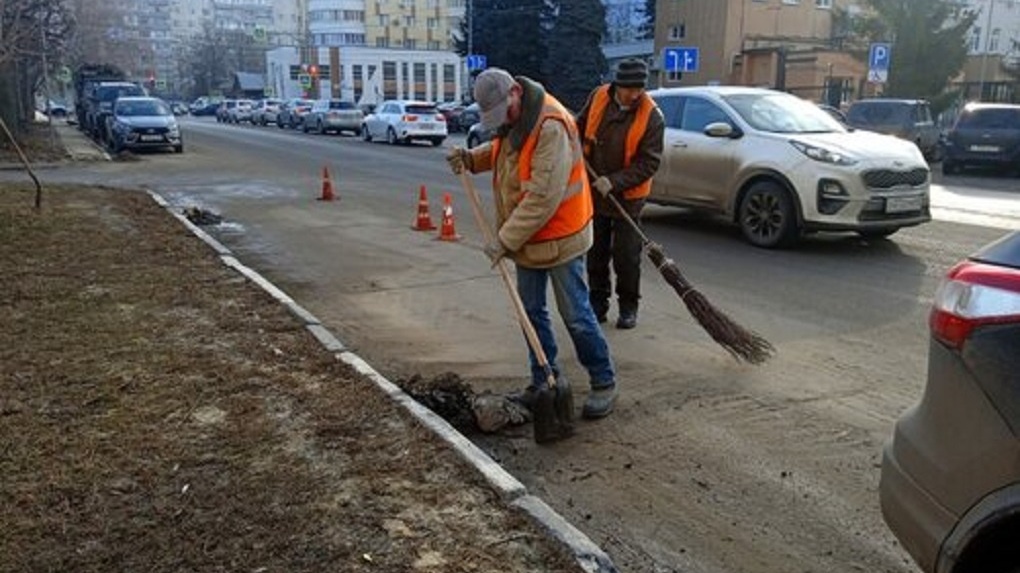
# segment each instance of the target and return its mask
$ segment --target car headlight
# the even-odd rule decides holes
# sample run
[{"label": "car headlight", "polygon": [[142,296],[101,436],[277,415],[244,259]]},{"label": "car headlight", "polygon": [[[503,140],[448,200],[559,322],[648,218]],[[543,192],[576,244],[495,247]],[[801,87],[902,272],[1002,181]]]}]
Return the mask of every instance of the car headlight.
[{"label": "car headlight", "polygon": [[817,161],[839,165],[853,165],[857,163],[857,160],[847,155],[824,148],[813,145],[807,144],[801,141],[791,140],[790,144],[803,154],[812,159]]},{"label": "car headlight", "polygon": [[170,126],[169,124],[168,132],[170,136],[178,136],[180,132],[179,133],[179,128],[177,124],[171,124]]}]

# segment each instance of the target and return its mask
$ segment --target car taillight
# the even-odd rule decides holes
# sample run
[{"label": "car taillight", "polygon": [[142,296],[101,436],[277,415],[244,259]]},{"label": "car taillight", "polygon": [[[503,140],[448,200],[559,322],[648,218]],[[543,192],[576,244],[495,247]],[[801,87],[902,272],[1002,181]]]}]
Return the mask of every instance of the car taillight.
[{"label": "car taillight", "polygon": [[936,292],[930,319],[931,332],[935,338],[953,348],[960,349],[973,331],[978,327],[995,324],[1020,323],[1020,270],[968,261],[959,264],[950,271]]},{"label": "car taillight", "polygon": [[418,121],[418,116],[416,115],[405,114],[402,118],[402,121],[407,122],[414,122]]},{"label": "car taillight", "polygon": [[446,117],[441,114],[437,114],[434,119],[438,122],[444,122],[446,121]]}]

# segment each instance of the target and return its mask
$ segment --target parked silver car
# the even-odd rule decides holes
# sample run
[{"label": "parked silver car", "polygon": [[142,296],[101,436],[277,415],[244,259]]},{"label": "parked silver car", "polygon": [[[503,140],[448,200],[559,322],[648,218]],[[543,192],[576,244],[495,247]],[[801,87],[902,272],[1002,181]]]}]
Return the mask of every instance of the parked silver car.
[{"label": "parked silver car", "polygon": [[177,153],[183,152],[183,142],[181,132],[176,119],[169,106],[162,99],[146,96],[118,98],[114,104],[110,124],[111,135],[109,145],[111,151],[117,153],[126,149],[155,148],[171,148]]},{"label": "parked silver car", "polygon": [[721,215],[738,225],[746,240],[759,247],[773,248],[792,245],[807,231],[852,231],[870,238],[888,237],[900,228],[929,222],[930,170],[916,145],[894,137],[865,131],[850,131],[813,103],[787,93],[759,88],[728,86],[707,86],[660,89],[648,92],[661,108],[666,124],[663,160],[654,178],[649,202],[693,208]]},{"label": "parked silver car", "polygon": [[307,133],[312,130],[322,134],[333,132],[338,134],[344,131],[352,132],[357,136],[361,135],[364,116],[361,110],[352,102],[336,99],[322,99],[315,101],[303,122],[303,131]]},{"label": "parked silver car", "polygon": [[389,100],[381,103],[373,114],[365,117],[362,127],[362,136],[365,141],[371,141],[377,138],[383,138],[392,145],[400,143],[406,144],[416,140],[426,140],[437,146],[441,145],[448,135],[448,128],[444,117],[433,102],[410,100]]},{"label": "parked silver car", "polygon": [[1020,232],[1013,232],[965,259],[949,271],[933,297],[929,323],[930,337],[926,383],[919,402],[898,419],[891,439],[884,447],[879,493],[883,518],[901,543],[925,573],[1014,573],[1020,570],[1020,547],[1016,543],[1020,530],[1020,370]]}]

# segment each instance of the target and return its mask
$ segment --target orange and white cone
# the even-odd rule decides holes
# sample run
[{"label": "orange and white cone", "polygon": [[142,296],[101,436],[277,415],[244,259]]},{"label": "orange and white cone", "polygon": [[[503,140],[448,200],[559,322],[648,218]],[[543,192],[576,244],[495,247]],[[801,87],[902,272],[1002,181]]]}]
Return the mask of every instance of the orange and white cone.
[{"label": "orange and white cone", "polygon": [[412,229],[418,231],[429,231],[437,229],[431,219],[425,185],[421,185],[419,195],[418,207],[416,220],[414,225],[412,225]]},{"label": "orange and white cone", "polygon": [[462,237],[456,233],[450,194],[446,193],[444,196],[444,201],[441,227],[438,239],[446,241],[459,241]]},{"label": "orange and white cone", "polygon": [[333,201],[335,197],[333,187],[328,168],[324,166],[322,173],[322,191],[319,200],[326,201]]}]

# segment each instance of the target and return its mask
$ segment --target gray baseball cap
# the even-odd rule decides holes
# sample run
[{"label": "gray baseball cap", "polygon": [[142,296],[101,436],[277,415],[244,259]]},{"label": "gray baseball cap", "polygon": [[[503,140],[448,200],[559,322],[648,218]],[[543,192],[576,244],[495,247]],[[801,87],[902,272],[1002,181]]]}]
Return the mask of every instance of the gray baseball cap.
[{"label": "gray baseball cap", "polygon": [[498,68],[488,68],[476,77],[473,90],[475,100],[479,105],[481,113],[480,121],[483,126],[490,130],[498,129],[507,121],[508,99],[511,88],[515,82],[514,78],[505,70]]}]

